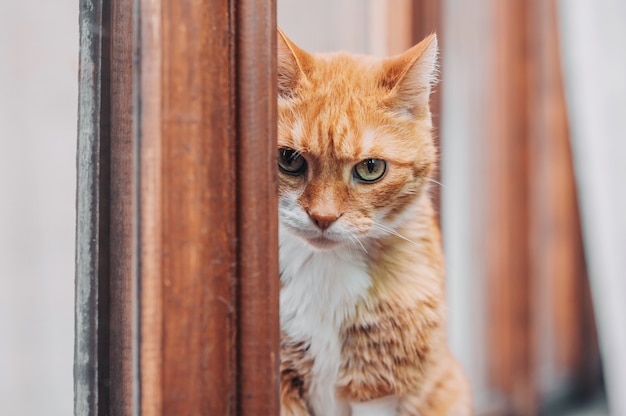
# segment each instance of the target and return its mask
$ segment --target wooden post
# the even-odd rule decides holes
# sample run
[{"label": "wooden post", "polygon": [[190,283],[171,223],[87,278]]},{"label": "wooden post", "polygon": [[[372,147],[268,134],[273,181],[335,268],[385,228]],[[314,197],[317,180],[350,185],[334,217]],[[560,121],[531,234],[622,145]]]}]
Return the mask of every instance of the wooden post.
[{"label": "wooden post", "polygon": [[530,192],[528,188],[528,134],[531,121],[528,117],[529,87],[529,61],[527,22],[527,4],[523,1],[494,3],[495,20],[493,51],[494,77],[490,86],[489,109],[490,114],[487,152],[489,159],[488,169],[492,172],[488,180],[487,187],[492,192],[488,207],[489,224],[486,257],[488,295],[489,345],[494,353],[491,359],[489,372],[493,383],[508,394],[509,405],[513,413],[532,414],[536,411],[536,396],[533,387],[532,346],[534,341],[530,318],[531,307],[528,244],[528,208]]},{"label": "wooden post", "polygon": [[276,133],[275,2],[256,0],[218,1],[128,0],[83,0],[81,7],[81,89],[79,114],[77,264],[75,383],[75,415],[126,414],[159,415],[169,414],[266,415],[278,414],[278,375],[279,353],[276,164]]},{"label": "wooden post", "polygon": [[[445,192],[443,225],[448,249],[451,305],[452,341],[463,353],[462,358],[472,377],[477,414],[535,414],[544,412],[546,404],[597,386],[597,348],[589,299],[568,133],[555,20],[556,1],[479,1],[470,7],[459,1],[448,0],[444,16],[445,37],[443,71],[444,108],[442,133]],[[460,305],[461,313],[452,309]]]},{"label": "wooden post", "polygon": [[577,195],[565,97],[557,19],[557,1],[535,1],[529,3],[529,19],[527,27],[531,37],[531,48],[534,52],[531,67],[531,82],[530,118],[534,121],[529,135],[530,175],[529,187],[534,190],[530,206],[530,222],[531,272],[533,287],[532,296],[535,304],[533,316],[537,342],[535,346],[539,351],[535,365],[542,367],[543,382],[554,387],[566,377],[570,383],[564,390],[583,399],[595,394],[600,382],[600,367],[597,337],[586,265]]},{"label": "wooden post", "polygon": [[[445,47],[445,33],[442,18],[442,2],[438,0],[415,0],[411,2],[412,9],[409,13],[413,20],[412,31],[412,39],[411,44],[417,43],[432,33],[437,33],[440,51]],[[441,114],[442,110],[440,89],[437,85],[433,91],[430,98],[430,107],[432,118],[435,144],[440,155],[441,153]],[[438,169],[435,179],[438,183],[431,184],[430,193],[437,213],[437,217],[440,222],[441,200],[441,171]],[[444,64],[443,59],[443,53],[440,53],[439,64],[439,70],[442,74]]]}]

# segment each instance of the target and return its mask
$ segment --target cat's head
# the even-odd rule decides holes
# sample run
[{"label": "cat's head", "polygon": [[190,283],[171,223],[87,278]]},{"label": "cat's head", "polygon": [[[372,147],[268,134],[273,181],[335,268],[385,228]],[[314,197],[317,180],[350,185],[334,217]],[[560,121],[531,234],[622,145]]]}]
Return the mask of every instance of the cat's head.
[{"label": "cat's head", "polygon": [[298,236],[317,249],[330,249],[342,245],[355,245],[393,233],[404,220],[409,209],[422,194],[436,163],[436,153],[431,134],[432,127],[429,106],[429,96],[436,79],[437,55],[437,37],[432,35],[399,56],[383,59],[345,54],[314,55],[301,50],[279,30],[278,36],[278,150],[279,186],[279,220],[284,231]]}]

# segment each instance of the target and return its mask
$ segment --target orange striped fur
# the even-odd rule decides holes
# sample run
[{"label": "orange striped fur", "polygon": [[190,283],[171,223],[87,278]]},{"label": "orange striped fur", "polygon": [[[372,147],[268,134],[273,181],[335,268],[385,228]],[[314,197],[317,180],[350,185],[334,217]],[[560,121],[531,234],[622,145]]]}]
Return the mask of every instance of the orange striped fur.
[{"label": "orange striped fur", "polygon": [[352,416],[367,415],[471,415],[469,388],[461,369],[447,348],[443,258],[439,231],[428,192],[429,180],[435,169],[436,157],[428,99],[436,78],[437,38],[433,34],[400,56],[384,59],[344,54],[313,55],[300,49],[279,30],[278,45],[279,118],[278,122],[281,297],[281,415]]}]

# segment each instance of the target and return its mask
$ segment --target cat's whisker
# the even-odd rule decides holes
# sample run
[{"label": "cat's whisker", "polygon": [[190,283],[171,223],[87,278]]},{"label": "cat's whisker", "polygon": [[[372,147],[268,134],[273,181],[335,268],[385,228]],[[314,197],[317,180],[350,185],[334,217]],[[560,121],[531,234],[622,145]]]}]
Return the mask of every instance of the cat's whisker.
[{"label": "cat's whisker", "polygon": [[412,240],[406,237],[395,230],[378,223],[373,223],[373,227],[382,231],[389,233],[398,237],[418,247],[420,247],[420,245]]},{"label": "cat's whisker", "polygon": [[431,178],[427,178],[428,181],[436,184],[443,188],[446,188],[446,186],[440,182],[436,180]]},{"label": "cat's whisker", "polygon": [[[360,249],[356,244],[348,244],[347,247],[351,255],[356,256],[358,256],[360,253],[361,255]],[[350,241],[351,243],[355,240],[352,238],[349,239],[352,241]]]},{"label": "cat's whisker", "polygon": [[350,235],[350,237],[352,240],[357,242],[361,247],[366,254],[368,254],[368,252],[367,250],[359,239],[354,235]]}]

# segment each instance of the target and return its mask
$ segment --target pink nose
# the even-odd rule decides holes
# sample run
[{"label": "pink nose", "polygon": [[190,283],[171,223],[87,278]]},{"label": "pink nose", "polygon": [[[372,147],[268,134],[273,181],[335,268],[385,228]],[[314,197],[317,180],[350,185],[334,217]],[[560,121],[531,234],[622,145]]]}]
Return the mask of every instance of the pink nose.
[{"label": "pink nose", "polygon": [[312,213],[309,213],[309,215],[312,220],[317,226],[319,228],[323,231],[329,228],[332,223],[336,221],[339,217],[335,215],[320,215]]}]

